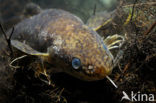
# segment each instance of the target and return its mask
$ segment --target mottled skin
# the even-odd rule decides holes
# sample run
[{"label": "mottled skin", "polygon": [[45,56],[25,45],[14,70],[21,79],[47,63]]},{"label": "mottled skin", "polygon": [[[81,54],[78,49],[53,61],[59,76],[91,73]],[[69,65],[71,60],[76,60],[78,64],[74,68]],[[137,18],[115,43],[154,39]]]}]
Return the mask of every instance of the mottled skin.
[{"label": "mottled skin", "polygon": [[[49,56],[44,59],[45,62],[48,62],[51,67],[60,70],[80,79],[90,81],[103,79],[106,76],[110,74],[113,68],[113,56],[104,44],[102,38],[94,31],[83,23],[79,18],[74,15],[62,10],[50,9],[44,11],[37,15],[25,20],[21,22],[15,26],[15,30],[12,38],[13,40],[17,40],[23,42],[31,47],[35,50],[45,53],[48,52]],[[74,58],[79,58],[81,61],[81,67],[77,70],[75,70],[72,66],[72,59]]]}]

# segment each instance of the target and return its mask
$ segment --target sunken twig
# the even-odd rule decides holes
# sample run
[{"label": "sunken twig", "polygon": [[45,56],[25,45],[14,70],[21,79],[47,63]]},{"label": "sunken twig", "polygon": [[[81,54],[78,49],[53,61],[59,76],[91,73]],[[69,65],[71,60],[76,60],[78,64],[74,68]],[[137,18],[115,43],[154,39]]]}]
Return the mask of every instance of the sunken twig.
[{"label": "sunken twig", "polygon": [[1,29],[6,41],[11,52],[10,55],[12,56],[13,55],[13,51],[11,45],[11,38],[13,34],[14,30],[14,28],[13,26],[10,36],[9,34],[9,38],[8,38],[6,33],[1,23],[0,24],[0,29]]},{"label": "sunken twig", "polygon": [[154,28],[155,26],[156,28],[156,20],[152,25],[144,34],[144,35],[148,35]]}]

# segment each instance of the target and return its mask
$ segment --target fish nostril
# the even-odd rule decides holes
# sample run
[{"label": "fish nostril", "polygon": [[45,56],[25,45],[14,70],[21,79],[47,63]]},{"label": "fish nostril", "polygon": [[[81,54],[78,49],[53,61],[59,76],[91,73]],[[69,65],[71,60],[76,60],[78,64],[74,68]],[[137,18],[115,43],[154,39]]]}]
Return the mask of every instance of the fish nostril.
[{"label": "fish nostril", "polygon": [[92,70],[94,67],[90,65],[88,67],[89,70]]}]

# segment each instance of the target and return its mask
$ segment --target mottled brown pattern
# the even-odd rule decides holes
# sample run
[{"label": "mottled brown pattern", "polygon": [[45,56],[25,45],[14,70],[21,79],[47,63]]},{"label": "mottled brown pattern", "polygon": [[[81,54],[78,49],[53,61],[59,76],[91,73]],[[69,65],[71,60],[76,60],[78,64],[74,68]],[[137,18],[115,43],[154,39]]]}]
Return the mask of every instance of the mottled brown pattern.
[{"label": "mottled brown pattern", "polygon": [[[103,41],[101,37],[94,31],[83,23],[78,17],[67,12],[62,10],[51,9],[49,10],[44,11],[38,15],[24,21],[17,25],[15,29],[15,35],[12,39],[17,39],[21,41],[25,40],[27,44],[28,44],[33,48],[42,52],[43,49],[46,52],[49,47],[49,53],[50,55],[48,61],[51,64],[56,65],[57,68],[80,79],[89,81],[103,79],[105,76],[110,74],[112,70],[112,63],[113,59],[111,54],[109,50],[105,50],[103,47]],[[72,60],[73,57],[79,58],[81,61],[82,66],[79,71],[74,70],[74,69],[71,64]],[[88,69],[89,65],[95,67],[91,70]],[[21,35],[25,37],[27,38],[17,38]],[[27,39],[28,37],[32,39]],[[24,27],[21,29],[19,28]]]}]

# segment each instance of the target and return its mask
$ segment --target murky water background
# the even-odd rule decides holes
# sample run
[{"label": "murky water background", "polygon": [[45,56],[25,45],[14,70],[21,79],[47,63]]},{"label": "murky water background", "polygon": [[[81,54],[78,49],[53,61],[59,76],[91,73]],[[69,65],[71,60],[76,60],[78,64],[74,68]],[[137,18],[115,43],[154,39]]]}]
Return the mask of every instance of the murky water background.
[{"label": "murky water background", "polygon": [[117,2],[116,0],[0,0],[0,19],[2,23],[9,26],[7,27],[10,27],[20,21],[24,18],[25,18],[25,9],[26,11],[27,7],[30,7],[32,3],[34,4],[32,7],[32,9],[34,5],[34,8],[35,9],[36,9],[35,7],[38,6],[42,9],[55,8],[66,10],[76,15],[81,18],[84,22],[86,22],[88,18],[92,15],[93,15],[94,10],[96,7],[96,12],[103,11],[105,10],[110,11],[116,8]]}]

